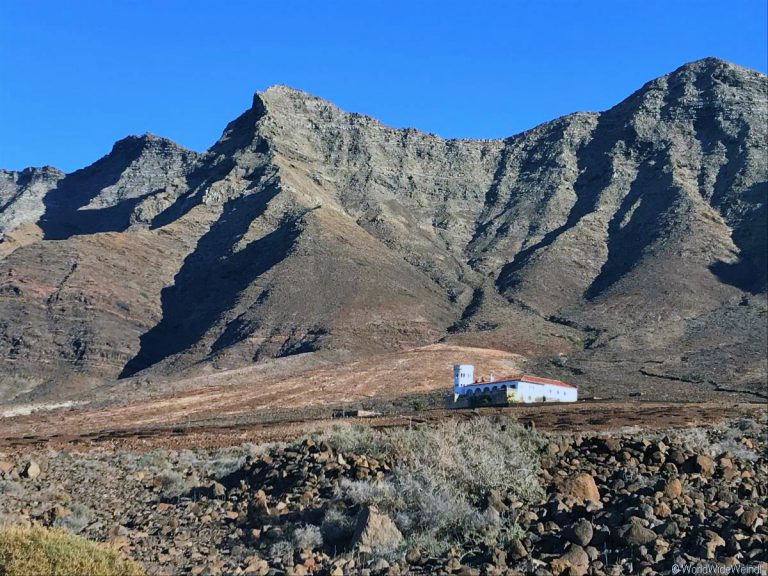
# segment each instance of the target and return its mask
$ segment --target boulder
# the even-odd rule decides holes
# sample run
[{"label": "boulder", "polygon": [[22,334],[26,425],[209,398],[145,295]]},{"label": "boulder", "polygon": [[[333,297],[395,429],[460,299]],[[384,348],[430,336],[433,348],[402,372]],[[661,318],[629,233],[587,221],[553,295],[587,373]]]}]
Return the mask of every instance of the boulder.
[{"label": "boulder", "polygon": [[715,462],[709,457],[705,455],[695,455],[690,458],[687,463],[689,469],[695,473],[699,473],[704,476],[711,476],[714,474],[716,467]]},{"label": "boulder", "polygon": [[618,533],[619,543],[626,546],[637,546],[646,545],[656,540],[657,536],[655,532],[645,527],[633,517],[630,522],[622,527]]},{"label": "boulder", "polygon": [[566,537],[573,543],[583,547],[587,546],[591,542],[593,535],[593,525],[587,520],[582,518],[571,526],[566,532]]},{"label": "boulder", "polygon": [[519,560],[528,556],[528,552],[524,544],[518,539],[513,539],[509,544],[507,552],[509,558],[513,560]]},{"label": "boulder", "polygon": [[667,456],[667,462],[674,464],[678,466],[682,465],[686,460],[685,453],[680,450],[675,449],[671,450]]},{"label": "boulder", "polygon": [[605,449],[608,453],[615,454],[620,452],[622,448],[621,442],[616,438],[611,437],[604,439],[603,444]]},{"label": "boulder", "polygon": [[396,525],[386,514],[381,514],[376,507],[369,506],[363,508],[358,514],[352,544],[362,552],[394,550],[402,543],[403,537]]},{"label": "boulder", "polygon": [[717,533],[711,530],[704,530],[697,539],[698,548],[698,555],[702,558],[712,560],[716,558],[716,552],[717,548],[724,547],[726,544],[724,539]]},{"label": "boulder", "polygon": [[509,510],[508,506],[504,503],[502,498],[497,490],[491,490],[487,497],[486,507],[491,508],[495,510],[500,513],[504,513]]},{"label": "boulder", "polygon": [[562,481],[559,488],[559,492],[564,495],[570,496],[575,499],[581,502],[600,502],[600,494],[594,479],[590,474],[582,473],[573,477],[569,477]]},{"label": "boulder", "polygon": [[665,486],[663,492],[666,497],[671,499],[675,498],[679,498],[682,494],[682,484],[678,478],[674,478],[669,480]]},{"label": "boulder", "polygon": [[583,576],[587,573],[589,566],[589,557],[585,550],[580,546],[576,545],[572,545],[564,555],[552,561],[550,568],[554,576],[558,576],[562,574],[567,574],[570,576]]},{"label": "boulder", "polygon": [[657,518],[662,519],[669,517],[672,513],[670,506],[666,502],[662,501],[656,506],[654,510],[654,514]]},{"label": "boulder", "polygon": [[257,520],[272,515],[272,512],[269,507],[266,494],[263,490],[258,490],[251,501],[248,504],[248,509],[249,515],[252,519]]},{"label": "boulder", "polygon": [[759,514],[756,510],[752,509],[747,509],[739,518],[739,524],[743,527],[751,530],[755,529],[762,524]]},{"label": "boulder", "polygon": [[22,474],[23,477],[33,480],[39,477],[41,473],[41,469],[39,465],[33,460],[29,461],[23,469]]}]

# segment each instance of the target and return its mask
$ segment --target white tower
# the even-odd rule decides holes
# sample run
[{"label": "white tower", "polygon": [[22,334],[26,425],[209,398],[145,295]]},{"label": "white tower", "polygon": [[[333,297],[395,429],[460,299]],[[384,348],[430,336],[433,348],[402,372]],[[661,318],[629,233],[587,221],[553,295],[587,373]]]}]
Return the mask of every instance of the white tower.
[{"label": "white tower", "polygon": [[474,383],[474,365],[454,365],[454,393],[460,393],[460,389],[468,385]]}]

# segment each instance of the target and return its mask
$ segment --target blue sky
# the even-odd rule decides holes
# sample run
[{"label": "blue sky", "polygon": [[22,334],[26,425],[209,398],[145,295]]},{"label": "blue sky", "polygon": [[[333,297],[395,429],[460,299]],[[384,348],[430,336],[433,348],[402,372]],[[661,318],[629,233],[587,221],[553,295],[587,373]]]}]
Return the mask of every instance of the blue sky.
[{"label": "blue sky", "polygon": [[693,60],[713,55],[766,73],[768,13],[765,0],[707,1],[562,1],[499,2],[365,1],[349,2],[247,1],[70,1],[0,0],[0,168],[13,169],[48,164],[70,171],[91,163],[109,151],[114,140],[149,131],[196,150],[204,150],[218,138],[226,123],[250,106],[252,93],[276,83],[287,84],[325,98],[344,108],[374,116],[390,126],[413,127],[448,137],[505,137],[576,110],[603,110],[615,104],[646,82]]}]

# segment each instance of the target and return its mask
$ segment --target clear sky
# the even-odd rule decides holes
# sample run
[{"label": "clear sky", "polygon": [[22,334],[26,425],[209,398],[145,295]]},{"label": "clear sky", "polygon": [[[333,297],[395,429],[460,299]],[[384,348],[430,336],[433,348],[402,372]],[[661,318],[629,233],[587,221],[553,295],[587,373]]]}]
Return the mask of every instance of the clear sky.
[{"label": "clear sky", "polygon": [[49,164],[70,171],[89,164],[108,152],[113,142],[130,134],[152,132],[195,150],[205,150],[219,137],[226,123],[250,106],[253,92],[281,82],[327,99],[347,110],[371,115],[392,126],[413,127],[448,137],[505,137],[576,110],[603,110],[615,104],[649,80],[691,61],[712,55],[766,73],[768,44],[767,0],[505,1],[313,1],[76,0],[64,1],[0,0],[0,167],[10,169]]}]

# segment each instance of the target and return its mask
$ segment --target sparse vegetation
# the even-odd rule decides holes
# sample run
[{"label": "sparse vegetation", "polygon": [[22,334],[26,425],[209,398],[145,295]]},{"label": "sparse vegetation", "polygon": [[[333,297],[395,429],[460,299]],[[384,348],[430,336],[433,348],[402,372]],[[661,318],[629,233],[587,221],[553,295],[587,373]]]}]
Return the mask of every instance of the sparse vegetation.
[{"label": "sparse vegetation", "polygon": [[373,454],[380,453],[385,449],[380,440],[382,435],[376,433],[370,428],[358,426],[354,426],[346,422],[341,422],[326,429],[317,435],[317,440],[325,442],[336,450],[346,453],[363,454]]},{"label": "sparse vegetation", "polygon": [[184,477],[180,473],[173,470],[170,470],[160,473],[157,477],[160,484],[161,494],[167,498],[176,498],[184,493],[189,487]]},{"label": "sparse vegetation", "polygon": [[[509,420],[462,413],[443,421],[384,429],[350,425],[348,421],[284,444],[246,445],[215,450],[162,450],[145,456],[135,452],[35,453],[2,463],[0,486],[8,487],[0,497],[0,527],[44,526],[65,534],[65,529],[91,541],[105,541],[166,573],[187,573],[199,565],[225,574],[305,571],[309,573],[384,574],[391,566],[403,573],[456,573],[460,569],[484,573],[484,566],[527,572],[531,559],[543,561],[544,569],[557,574],[565,561],[583,561],[576,573],[608,574],[637,573],[638,561],[660,574],[679,553],[705,559],[714,545],[718,562],[727,557],[726,538],[736,534],[746,558],[761,558],[765,521],[765,417],[759,416],[699,427],[658,429],[651,427],[589,433],[537,433]],[[188,534],[192,556],[167,554],[169,538]],[[668,552],[642,551],[639,543],[661,535],[669,545]],[[44,471],[34,480],[21,473],[34,458]],[[599,550],[603,568],[587,556],[590,545]],[[719,499],[723,501],[715,510],[706,504]]]},{"label": "sparse vegetation", "polygon": [[320,549],[323,545],[323,538],[319,527],[312,525],[305,525],[295,529],[293,533],[293,543],[296,548],[302,550],[311,550]]},{"label": "sparse vegetation", "polygon": [[286,560],[284,559],[292,558],[294,554],[294,546],[292,542],[286,540],[282,540],[276,542],[271,545],[270,550],[270,554],[272,557],[276,557]]},{"label": "sparse vegetation", "polygon": [[54,526],[62,528],[75,534],[82,532],[91,521],[93,521],[94,515],[92,510],[81,504],[75,503],[71,508],[68,514],[54,521]]},{"label": "sparse vegetation", "polygon": [[108,547],[71,534],[63,530],[52,530],[39,527],[31,528],[9,527],[0,529],[0,573],[4,576],[102,576],[140,576],[144,573],[137,564],[120,556],[118,552]]},{"label": "sparse vegetation", "polygon": [[320,529],[322,537],[325,543],[332,546],[342,546],[348,544],[352,537],[354,530],[354,520],[342,510],[332,507],[325,512]]},{"label": "sparse vegetation", "polygon": [[338,450],[387,458],[394,463],[392,477],[386,480],[342,480],[338,496],[356,505],[373,505],[389,514],[412,545],[428,544],[427,548],[444,550],[452,545],[470,540],[481,541],[495,541],[517,533],[513,522],[507,517],[487,515],[487,497],[493,492],[498,498],[530,503],[543,495],[536,473],[539,467],[540,440],[536,434],[507,419],[476,418],[468,422],[451,420],[434,427],[418,427],[382,432],[345,425],[337,426],[323,433],[322,439]]}]

